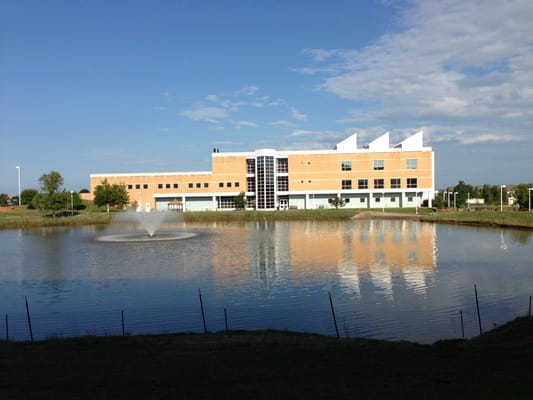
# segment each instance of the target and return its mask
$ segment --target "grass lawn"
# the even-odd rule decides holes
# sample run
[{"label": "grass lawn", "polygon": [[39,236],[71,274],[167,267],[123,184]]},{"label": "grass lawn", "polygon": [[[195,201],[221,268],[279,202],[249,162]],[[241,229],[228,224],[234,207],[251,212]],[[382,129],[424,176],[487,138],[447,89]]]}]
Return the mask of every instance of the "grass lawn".
[{"label": "grass lawn", "polygon": [[431,345],[358,339],[336,339],[331,337],[283,332],[239,332],[118,337],[88,337],[28,343],[0,342],[0,397],[4,399],[162,399],[187,398],[261,399],[294,398],[313,399],[336,398],[380,399],[401,398],[453,399],[462,398],[529,399],[533,390],[533,372],[530,367],[533,354],[533,318],[520,318],[476,339],[444,341]]}]

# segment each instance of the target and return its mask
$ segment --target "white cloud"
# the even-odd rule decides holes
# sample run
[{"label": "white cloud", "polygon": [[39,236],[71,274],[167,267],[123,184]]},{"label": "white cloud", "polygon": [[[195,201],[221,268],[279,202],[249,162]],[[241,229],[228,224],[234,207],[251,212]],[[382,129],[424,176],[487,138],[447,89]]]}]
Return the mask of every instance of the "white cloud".
[{"label": "white cloud", "polygon": [[[321,88],[342,98],[357,101],[358,105],[343,122],[391,123],[411,125],[419,123],[450,125],[463,128],[465,132],[461,144],[492,143],[526,140],[524,132],[531,132],[533,111],[533,25],[530,20],[533,13],[533,0],[504,1],[496,0],[480,0],[466,1],[454,0],[428,1],[416,0],[403,5],[399,16],[400,28],[385,35],[367,47],[353,50],[327,49],[304,49],[302,53],[310,58],[311,64],[298,70],[302,73],[323,75]],[[498,135],[496,131],[488,133],[478,122],[483,120],[486,126],[506,126],[507,135]]]},{"label": "white cloud", "polygon": [[242,127],[252,127],[254,128],[258,126],[256,123],[249,121],[235,121],[234,124],[235,128],[239,129]]},{"label": "white cloud", "polygon": [[223,108],[217,107],[204,107],[200,106],[198,107],[189,109],[182,112],[181,111],[181,115],[185,116],[195,121],[206,121],[212,123],[219,123],[228,117],[227,111]]},{"label": "white cloud", "polygon": [[296,120],[301,121],[306,121],[307,119],[307,115],[304,114],[299,112],[296,108],[292,107],[291,112],[291,117]]},{"label": "white cloud", "polygon": [[279,120],[277,121],[271,122],[269,125],[276,127],[283,128],[294,128],[295,126],[295,124],[286,120]]}]

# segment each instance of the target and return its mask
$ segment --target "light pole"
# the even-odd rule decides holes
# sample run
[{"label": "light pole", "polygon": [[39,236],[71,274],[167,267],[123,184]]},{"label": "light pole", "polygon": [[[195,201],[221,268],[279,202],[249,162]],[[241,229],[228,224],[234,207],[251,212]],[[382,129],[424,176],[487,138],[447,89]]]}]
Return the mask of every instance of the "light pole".
[{"label": "light pole", "polygon": [[533,188],[528,188],[528,194],[529,206],[528,211],[531,211],[531,192],[533,189]]},{"label": "light pole", "polygon": [[449,209],[450,205],[450,197],[452,193],[453,192],[448,191],[448,202],[447,206]]},{"label": "light pole", "polygon": [[71,203],[71,216],[73,216],[73,190],[70,191]]},{"label": "light pole", "polygon": [[500,211],[503,212],[503,189],[506,188],[506,185],[501,185],[500,189],[501,189],[500,203],[501,203],[500,207]]},{"label": "light pole", "polygon": [[20,170],[20,166],[16,166],[17,171],[18,175],[18,204],[20,207],[21,203],[21,185]]},{"label": "light pole", "polygon": [[458,208],[456,206],[456,197],[458,193],[459,192],[455,192],[453,193],[454,197],[454,209]]}]

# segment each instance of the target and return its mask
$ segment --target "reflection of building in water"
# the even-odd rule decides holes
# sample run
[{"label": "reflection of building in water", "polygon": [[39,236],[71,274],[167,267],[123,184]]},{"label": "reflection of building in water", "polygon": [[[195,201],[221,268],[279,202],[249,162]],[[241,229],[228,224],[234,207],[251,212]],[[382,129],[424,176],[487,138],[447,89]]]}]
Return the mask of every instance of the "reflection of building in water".
[{"label": "reflection of building in water", "polygon": [[[315,223],[320,228],[303,230],[296,226],[291,230],[289,251],[291,256],[292,275],[300,279],[306,279],[306,275],[311,275],[315,272],[323,273],[328,270],[339,274],[342,287],[360,295],[360,282],[363,277],[372,282],[376,289],[386,297],[391,298],[393,294],[393,277],[402,277],[407,288],[417,293],[425,293],[428,280],[434,271],[435,261],[435,226],[431,224],[423,224],[418,222],[397,220],[366,220],[345,224],[333,224]],[[310,221],[307,226],[313,226]]]},{"label": "reflection of building in water", "polygon": [[242,226],[231,234],[236,238],[229,247],[226,241],[213,242],[213,262],[216,280],[228,286],[241,284],[251,278],[265,288],[288,279],[304,282],[318,279],[323,280],[324,275],[330,273],[338,276],[342,289],[361,295],[361,281],[370,281],[374,287],[374,292],[392,299],[394,283],[402,282],[408,290],[424,295],[429,281],[434,272],[435,262],[435,225],[412,221],[392,220],[361,220],[350,222],[301,221],[297,222],[257,222]]}]

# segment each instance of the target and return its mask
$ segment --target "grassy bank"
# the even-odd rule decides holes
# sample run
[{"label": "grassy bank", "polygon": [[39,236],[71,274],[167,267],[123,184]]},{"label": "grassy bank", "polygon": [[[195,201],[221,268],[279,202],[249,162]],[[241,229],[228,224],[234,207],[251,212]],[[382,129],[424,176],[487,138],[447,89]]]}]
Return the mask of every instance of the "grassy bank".
[{"label": "grassy bank", "polygon": [[[279,211],[213,211],[187,212],[183,213],[183,217],[186,222],[201,222],[224,221],[231,222],[289,220],[346,220],[351,218],[363,211],[374,211],[378,213],[405,215],[414,216],[415,209],[390,209],[392,208],[370,210],[366,209],[342,209],[333,209],[293,210]],[[422,208],[419,213],[421,220],[427,222],[467,224],[486,226],[498,226],[527,229],[533,229],[533,212],[521,211],[449,211],[445,210],[436,212],[430,209]],[[95,224],[109,224],[117,212],[110,213],[94,211],[83,211],[73,217],[69,215],[53,218],[36,210],[29,210],[24,207],[20,209],[16,208],[12,211],[0,213],[0,229],[22,229],[46,226],[77,226]]]},{"label": "grassy bank", "polygon": [[366,399],[387,398],[514,398],[531,398],[533,383],[530,365],[533,354],[533,318],[520,318],[476,339],[443,341],[430,345],[357,339],[338,339],[314,335],[279,332],[233,332],[201,335],[189,334],[119,337],[88,337],[28,343],[0,342],[0,397],[7,399],[112,399],[217,398],[246,399],[299,398],[362,398]]}]

